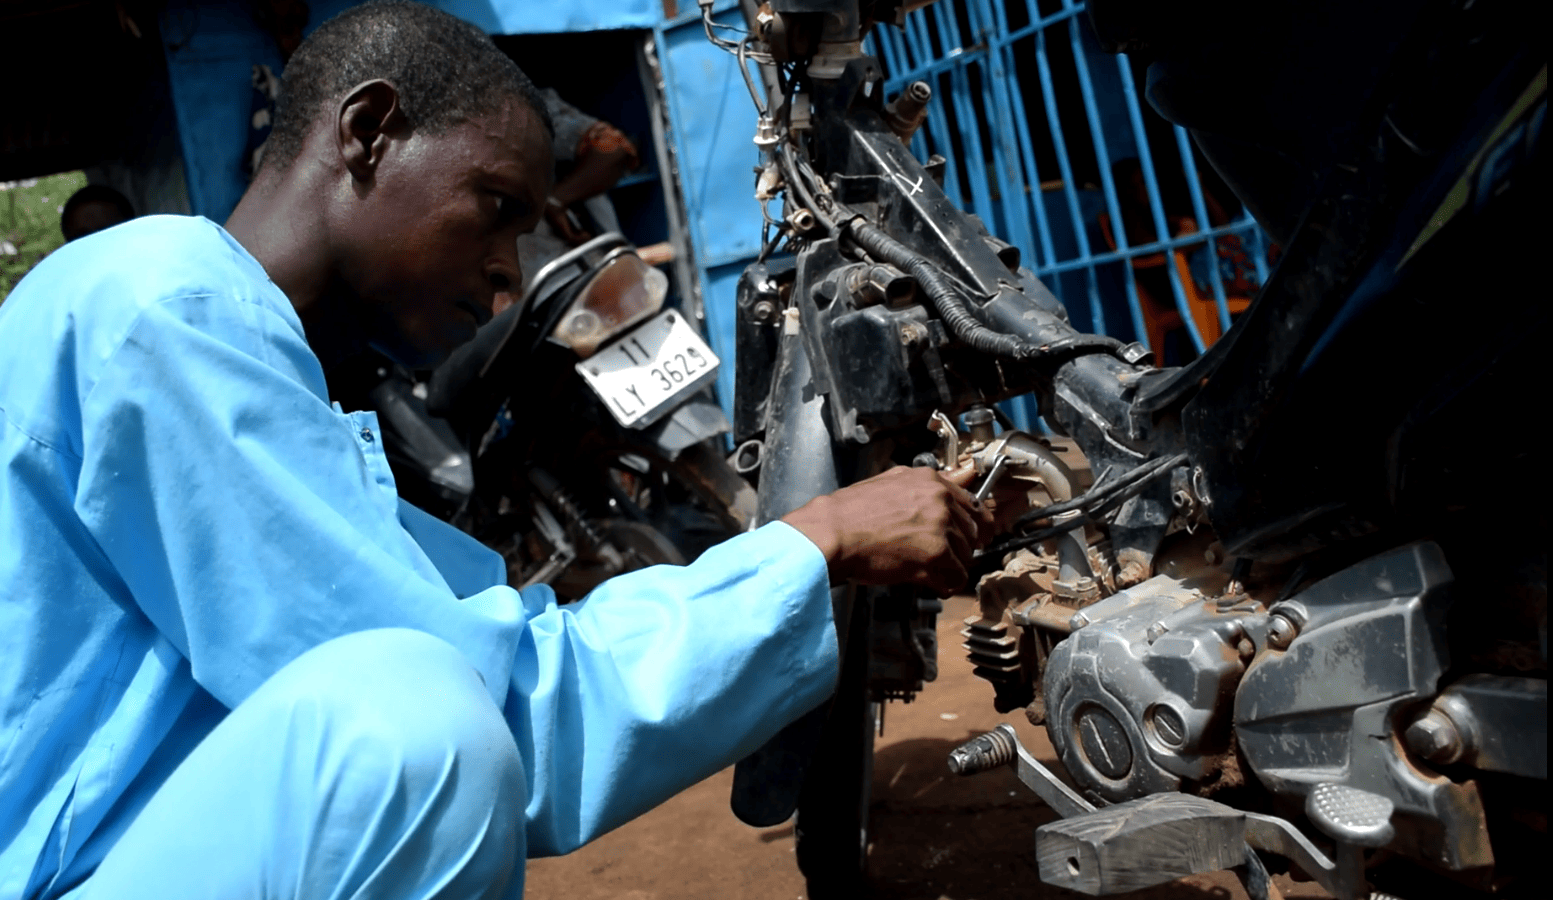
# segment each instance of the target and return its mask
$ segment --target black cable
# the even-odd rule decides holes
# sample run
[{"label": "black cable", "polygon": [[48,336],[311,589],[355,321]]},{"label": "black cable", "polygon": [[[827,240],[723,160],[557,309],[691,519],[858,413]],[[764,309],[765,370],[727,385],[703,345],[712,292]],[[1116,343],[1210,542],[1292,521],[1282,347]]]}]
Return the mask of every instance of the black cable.
[{"label": "black cable", "polygon": [[1292,597],[1304,583],[1310,572],[1310,561],[1307,559],[1300,562],[1290,578],[1281,590],[1274,602],[1280,603]]},{"label": "black cable", "polygon": [[804,181],[804,174],[801,170],[790,146],[784,143],[778,145],[779,157],[785,165],[784,175],[790,187],[797,191],[799,198],[811,212],[827,233],[834,233],[836,229],[834,221],[820,206]]},{"label": "black cable", "polygon": [[1117,352],[1123,345],[1119,340],[1099,335],[1075,334],[1057,341],[1036,345],[1016,336],[1000,333],[984,326],[974,318],[961,299],[957,290],[932,262],[861,218],[855,218],[846,224],[846,233],[862,249],[877,260],[891,264],[911,275],[918,283],[934,308],[953,334],[972,349],[997,356],[1019,360],[1031,360],[1084,351]]},{"label": "black cable", "polygon": [[1140,492],[1149,483],[1187,461],[1187,454],[1181,453],[1150,460],[1113,479],[1103,478],[1083,495],[1029,511],[1016,520],[1015,527],[1047,519],[1077,510],[1085,514],[1066,522],[1058,523],[1030,532],[1018,534],[1000,543],[989,546],[983,551],[984,555],[997,555],[1036,544],[1080,527],[1111,506]]},{"label": "black cable", "polygon": [[1137,489],[1186,461],[1188,455],[1181,453],[1148,461],[1112,479],[1104,477],[1092,486],[1088,492],[1072,499],[1029,511],[1019,517],[1013,525],[1017,527],[1077,509],[1092,511],[1116,499],[1132,495]]},{"label": "black cable", "polygon": [[1061,535],[1084,526],[1090,519],[1086,516],[1079,516],[1070,521],[1013,537],[1003,542],[991,545],[983,549],[980,555],[984,557],[999,557],[1008,552],[1024,548]]}]

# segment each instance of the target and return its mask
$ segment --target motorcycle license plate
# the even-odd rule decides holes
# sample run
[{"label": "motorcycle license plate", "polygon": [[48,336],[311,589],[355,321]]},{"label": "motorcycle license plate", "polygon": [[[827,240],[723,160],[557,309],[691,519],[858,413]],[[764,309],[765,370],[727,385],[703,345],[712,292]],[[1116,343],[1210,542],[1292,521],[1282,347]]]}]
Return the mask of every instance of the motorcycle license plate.
[{"label": "motorcycle license plate", "polygon": [[713,380],[719,365],[719,359],[677,310],[666,310],[577,364],[577,371],[602,400],[622,427],[645,428]]}]

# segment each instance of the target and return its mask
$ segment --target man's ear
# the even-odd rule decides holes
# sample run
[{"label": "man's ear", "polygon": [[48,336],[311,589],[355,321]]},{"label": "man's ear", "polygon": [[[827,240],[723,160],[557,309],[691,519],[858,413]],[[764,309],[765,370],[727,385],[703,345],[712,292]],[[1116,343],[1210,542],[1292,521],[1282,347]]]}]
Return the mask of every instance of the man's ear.
[{"label": "man's ear", "polygon": [[399,106],[397,90],[390,82],[379,79],[362,83],[350,91],[340,105],[336,133],[338,147],[345,165],[357,181],[370,181],[387,148],[389,134],[404,125],[404,116]]}]

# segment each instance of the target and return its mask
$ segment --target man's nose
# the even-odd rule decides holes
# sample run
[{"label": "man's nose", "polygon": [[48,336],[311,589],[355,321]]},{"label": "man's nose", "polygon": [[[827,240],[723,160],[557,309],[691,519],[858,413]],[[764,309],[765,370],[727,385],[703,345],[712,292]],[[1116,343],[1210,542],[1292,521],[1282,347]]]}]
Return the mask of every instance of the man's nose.
[{"label": "man's nose", "polygon": [[515,262],[509,263],[494,261],[487,266],[486,274],[488,282],[495,293],[518,293],[522,285],[522,275],[521,270]]}]

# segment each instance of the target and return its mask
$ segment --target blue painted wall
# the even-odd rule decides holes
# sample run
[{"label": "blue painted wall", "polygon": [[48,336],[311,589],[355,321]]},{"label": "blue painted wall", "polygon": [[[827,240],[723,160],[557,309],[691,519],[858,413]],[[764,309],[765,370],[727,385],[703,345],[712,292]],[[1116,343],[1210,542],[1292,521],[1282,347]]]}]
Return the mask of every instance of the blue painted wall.
[{"label": "blue painted wall", "polygon": [[[231,213],[247,184],[241,166],[249,127],[251,66],[265,63],[279,74],[282,61],[272,39],[256,26],[244,0],[169,0],[162,14],[161,26],[188,181],[191,210],[220,223]],[[544,4],[519,0],[437,0],[431,3],[475,24],[493,34],[547,33],[621,28],[652,28],[662,20],[661,0],[563,0]],[[353,4],[353,0],[312,0],[309,29]]]}]

